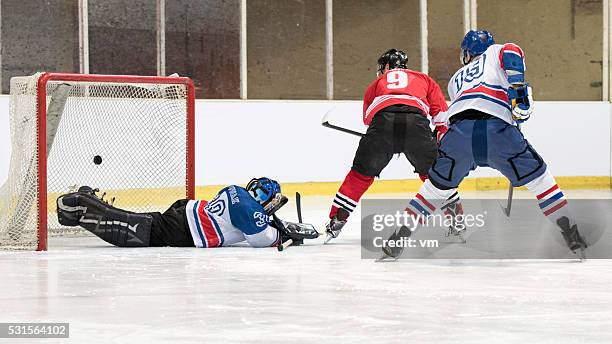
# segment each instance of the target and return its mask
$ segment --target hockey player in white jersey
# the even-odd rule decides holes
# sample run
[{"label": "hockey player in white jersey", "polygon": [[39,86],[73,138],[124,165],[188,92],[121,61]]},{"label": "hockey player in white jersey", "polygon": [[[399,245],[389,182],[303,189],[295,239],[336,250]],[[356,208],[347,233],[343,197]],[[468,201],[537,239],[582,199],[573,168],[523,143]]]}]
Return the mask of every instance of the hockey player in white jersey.
[{"label": "hockey player in white jersey", "polygon": [[[412,216],[432,214],[456,189],[469,172],[479,166],[486,166],[496,169],[509,179],[514,187],[525,186],[536,196],[542,213],[558,227],[569,248],[574,252],[584,253],[587,244],[578,231],[577,225],[569,214],[566,199],[544,161],[517,128],[517,124],[528,120],[533,110],[532,89],[525,81],[525,59],[523,50],[514,43],[495,44],[493,37],[488,31],[472,31],[465,35],[461,45],[461,61],[464,66],[455,73],[448,83],[448,93],[452,102],[448,109],[449,129],[440,142],[438,157],[428,172],[428,178],[405,210]],[[403,249],[386,247],[382,250],[387,256],[398,257]],[[411,235],[411,231],[404,227],[391,236],[391,240]]]},{"label": "hockey player in white jersey", "polygon": [[304,239],[315,239],[319,233],[310,225],[282,221],[274,213],[287,202],[287,198],[282,195],[280,185],[274,180],[267,178],[253,178],[245,188],[235,185],[223,188],[211,201],[179,199],[163,213],[135,213],[114,207],[96,195],[97,190],[93,190],[89,187],[81,187],[78,192],[61,195],[57,200],[57,210],[59,223],[66,226],[81,226],[110,244],[122,247],[148,247],[163,246],[207,248],[229,246],[246,241],[251,247],[267,247],[276,246],[291,239],[294,245],[301,245]]}]

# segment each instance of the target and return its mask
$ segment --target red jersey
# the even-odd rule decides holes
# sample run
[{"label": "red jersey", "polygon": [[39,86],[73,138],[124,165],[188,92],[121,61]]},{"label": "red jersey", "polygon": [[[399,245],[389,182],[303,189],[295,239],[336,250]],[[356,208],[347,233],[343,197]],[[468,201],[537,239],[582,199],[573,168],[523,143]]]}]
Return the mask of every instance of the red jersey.
[{"label": "red jersey", "polygon": [[434,118],[439,112],[443,112],[448,110],[447,104],[438,84],[426,74],[407,69],[398,68],[387,71],[371,83],[368,87],[364,96],[363,111],[363,120],[365,125],[369,125],[377,112],[389,106],[397,104],[402,104],[412,106],[421,109],[425,116],[429,115]]}]

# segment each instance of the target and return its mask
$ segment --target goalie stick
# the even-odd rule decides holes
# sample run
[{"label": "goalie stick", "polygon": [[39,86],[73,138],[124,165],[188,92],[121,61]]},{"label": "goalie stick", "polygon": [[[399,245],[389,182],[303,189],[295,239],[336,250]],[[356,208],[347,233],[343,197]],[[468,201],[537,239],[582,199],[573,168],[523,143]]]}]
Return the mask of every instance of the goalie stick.
[{"label": "goalie stick", "polygon": [[[301,196],[299,192],[296,192],[296,209],[298,217],[298,222],[302,224],[301,207]],[[289,239],[279,245],[278,247],[278,251],[281,252],[282,251],[293,244],[293,239]]]},{"label": "goalie stick", "polygon": [[[296,192],[295,196],[296,198],[296,208],[298,219],[298,223],[302,223],[301,201],[301,196],[299,192]],[[292,245],[295,242],[291,238],[280,244],[277,248],[279,252],[280,252]]]}]

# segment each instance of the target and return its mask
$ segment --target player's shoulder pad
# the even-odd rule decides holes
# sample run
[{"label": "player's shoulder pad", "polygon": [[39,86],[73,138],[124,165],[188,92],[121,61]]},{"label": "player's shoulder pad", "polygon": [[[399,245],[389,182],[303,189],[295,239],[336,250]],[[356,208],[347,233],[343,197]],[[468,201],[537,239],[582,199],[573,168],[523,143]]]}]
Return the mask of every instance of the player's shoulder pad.
[{"label": "player's shoulder pad", "polygon": [[508,76],[508,82],[512,84],[524,82],[524,73],[525,71],[524,54],[523,50],[517,45],[513,43],[506,43],[501,47],[499,54],[499,59],[501,68],[505,70]]},{"label": "player's shoulder pad", "polygon": [[520,46],[514,43],[505,43],[504,45],[503,43],[502,50],[504,52],[513,53],[521,57],[522,58],[524,58],[524,53]]},{"label": "player's shoulder pad", "polygon": [[229,212],[231,221],[233,225],[247,235],[252,235],[261,232],[267,227],[270,222],[270,220],[263,207],[243,188],[239,186],[233,185],[226,188],[230,198],[230,203]]}]

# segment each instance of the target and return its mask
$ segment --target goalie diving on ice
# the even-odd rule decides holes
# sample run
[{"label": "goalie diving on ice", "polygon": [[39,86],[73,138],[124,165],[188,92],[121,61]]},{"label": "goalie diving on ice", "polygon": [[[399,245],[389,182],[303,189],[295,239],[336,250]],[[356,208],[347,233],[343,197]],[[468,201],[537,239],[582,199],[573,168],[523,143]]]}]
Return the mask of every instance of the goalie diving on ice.
[{"label": "goalie diving on ice", "polygon": [[60,195],[57,200],[57,213],[60,224],[67,226],[80,226],[110,244],[121,247],[158,247],[162,246],[207,248],[229,246],[245,241],[252,247],[260,247],[295,246],[303,244],[304,239],[316,239],[319,234],[312,225],[283,221],[274,214],[289,200],[281,192],[280,184],[270,178],[253,178],[245,188],[233,184],[224,188],[210,201],[181,199],[175,202],[164,212],[137,213],[117,208],[97,195],[98,190],[84,185],[76,192]]}]

